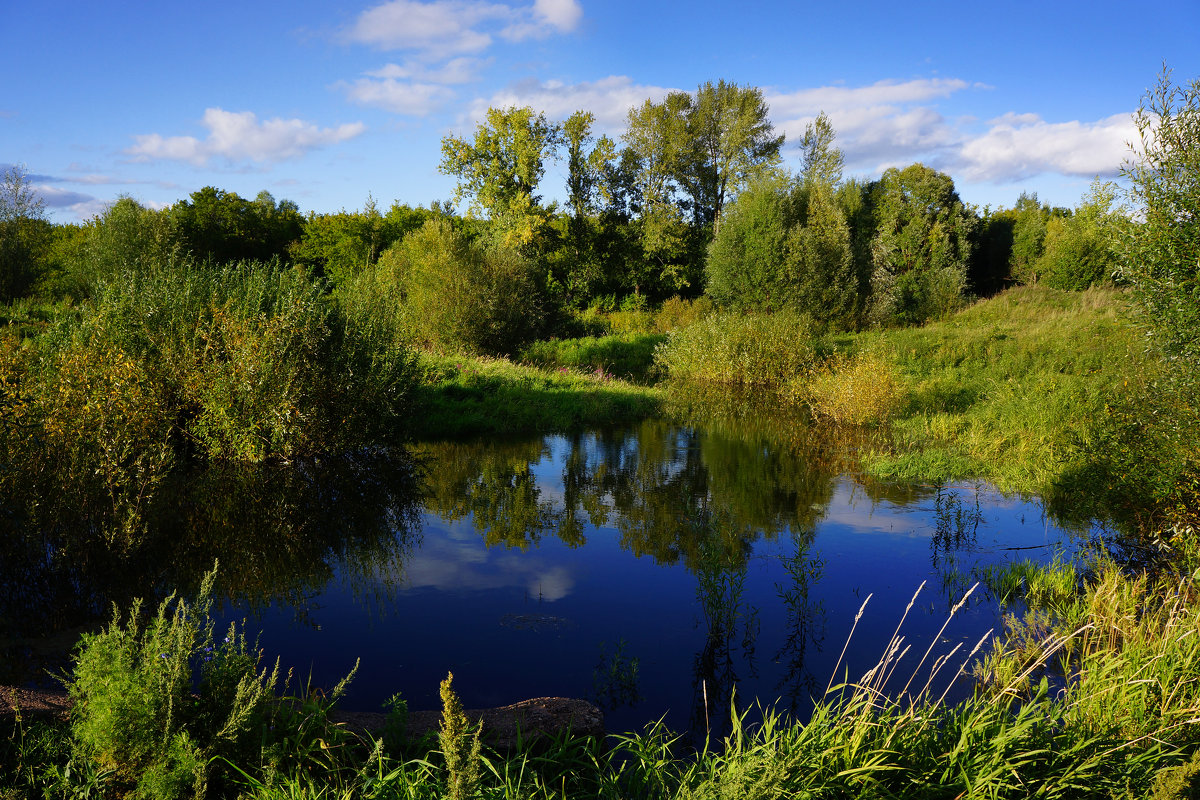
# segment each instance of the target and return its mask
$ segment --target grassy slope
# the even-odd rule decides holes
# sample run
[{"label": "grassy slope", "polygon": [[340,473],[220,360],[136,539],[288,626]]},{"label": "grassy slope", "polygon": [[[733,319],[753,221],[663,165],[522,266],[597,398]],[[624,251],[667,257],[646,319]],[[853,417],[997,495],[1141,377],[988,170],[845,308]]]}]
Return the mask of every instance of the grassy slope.
[{"label": "grassy slope", "polygon": [[655,388],[636,385],[601,374],[583,374],[564,368],[553,370],[515,364],[506,360],[476,357],[448,357],[425,355],[421,357],[425,376],[418,393],[419,408],[412,433],[418,438],[429,438],[562,431],[634,421],[656,413],[661,405],[662,393]]},{"label": "grassy slope", "polygon": [[928,480],[984,477],[1003,489],[1036,492],[1049,490],[1084,454],[1085,444],[1106,417],[1106,404],[1119,395],[1129,380],[1149,369],[1136,334],[1126,318],[1124,299],[1119,292],[1099,289],[1076,294],[1028,286],[976,304],[946,320],[920,328],[900,329],[841,337],[838,345],[852,351],[875,348],[884,353],[908,388],[908,400],[891,423],[894,445],[890,450],[868,453],[865,468],[881,477]]}]

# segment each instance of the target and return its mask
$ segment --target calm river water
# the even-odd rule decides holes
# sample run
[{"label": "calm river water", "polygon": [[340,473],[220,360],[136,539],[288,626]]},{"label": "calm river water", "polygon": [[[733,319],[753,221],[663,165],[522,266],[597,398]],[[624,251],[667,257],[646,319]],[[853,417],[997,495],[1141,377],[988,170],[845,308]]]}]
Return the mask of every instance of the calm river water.
[{"label": "calm river water", "polygon": [[[829,683],[857,614],[870,596],[837,672],[855,679],[877,662],[918,586],[925,582],[900,632],[912,647],[904,680],[936,636],[935,655],[962,643],[955,666],[990,629],[1000,630],[1000,609],[981,586],[939,636],[947,615],[984,566],[1073,555],[1083,539],[1049,521],[1037,501],[1005,496],[981,484],[897,485],[855,479],[839,449],[651,420],[632,428],[575,435],[414,445],[415,469],[380,458],[289,470],[250,469],[193,477],[155,542],[144,543],[136,559],[91,553],[77,565],[49,556],[44,546],[6,553],[3,613],[26,615],[6,633],[9,679],[55,642],[68,642],[111,603],[139,594],[159,598],[175,586],[189,587],[219,557],[224,616],[246,619],[268,655],[319,687],[329,688],[362,660],[343,706],[373,711],[397,691],[416,709],[438,707],[437,684],[451,670],[466,707],[500,706],[534,696],[586,697],[603,706],[611,731],[634,730],[662,717],[677,731],[721,733],[727,726],[731,694],[742,708],[758,699],[803,715]],[[970,690],[961,680],[950,696]]]}]

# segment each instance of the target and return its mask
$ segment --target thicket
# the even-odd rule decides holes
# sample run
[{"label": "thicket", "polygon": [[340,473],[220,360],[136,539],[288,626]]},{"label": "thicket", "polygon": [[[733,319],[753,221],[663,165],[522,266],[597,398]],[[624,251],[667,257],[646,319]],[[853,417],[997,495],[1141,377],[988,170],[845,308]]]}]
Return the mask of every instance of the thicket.
[{"label": "thicket", "polygon": [[462,351],[495,355],[515,354],[523,345],[542,336],[557,317],[557,310],[547,295],[536,264],[511,247],[502,244],[489,246],[466,237],[445,220],[432,219],[381,255],[378,265],[351,285],[348,291],[397,303],[402,312],[397,320],[413,341],[445,351]]},{"label": "thicket", "polygon": [[416,365],[410,352],[366,311],[349,313],[333,303],[319,282],[297,269],[273,264],[199,265],[185,260],[155,264],[100,284],[92,300],[66,314],[29,344],[7,334],[0,339],[0,482],[16,513],[29,515],[30,523],[54,529],[60,514],[87,520],[118,549],[138,540],[144,509],[155,499],[167,476],[197,461],[286,461],[401,441],[411,417]]}]

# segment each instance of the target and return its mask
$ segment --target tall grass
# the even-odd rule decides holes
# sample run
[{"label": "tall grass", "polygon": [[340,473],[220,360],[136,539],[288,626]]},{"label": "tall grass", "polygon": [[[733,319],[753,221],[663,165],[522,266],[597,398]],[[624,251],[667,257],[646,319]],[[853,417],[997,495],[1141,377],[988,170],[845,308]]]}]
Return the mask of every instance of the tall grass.
[{"label": "tall grass", "polygon": [[653,375],[655,348],[667,339],[663,334],[628,333],[594,337],[542,341],[534,342],[522,349],[520,360],[547,369],[567,369],[592,374],[599,377],[608,376],[644,382]]},{"label": "tall grass", "polygon": [[714,315],[674,332],[655,354],[656,365],[672,380],[730,385],[765,386],[780,386],[811,371],[819,359],[821,343],[811,319],[805,316],[786,313],[755,315]]}]

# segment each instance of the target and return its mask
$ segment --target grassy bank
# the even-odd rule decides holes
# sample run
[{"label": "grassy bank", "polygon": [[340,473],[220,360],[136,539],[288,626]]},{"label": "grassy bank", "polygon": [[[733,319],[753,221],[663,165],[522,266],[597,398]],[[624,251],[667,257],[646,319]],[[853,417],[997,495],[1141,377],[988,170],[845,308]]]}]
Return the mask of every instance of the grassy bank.
[{"label": "grassy bank", "polygon": [[658,412],[664,395],[657,389],[620,380],[601,370],[576,370],[564,366],[552,369],[523,365],[499,358],[425,355],[420,358],[422,376],[415,398],[417,408],[411,429],[416,438],[442,438],[473,435],[503,435],[574,430],[637,421]]},{"label": "grassy bank", "polygon": [[1129,320],[1124,297],[1118,291],[1097,289],[1076,293],[1026,286],[979,303],[943,321],[924,326],[840,337],[838,346],[850,352],[870,350],[884,355],[903,385],[905,398],[889,423],[894,441],[892,449],[867,455],[866,469],[884,478],[942,480],[971,477],[984,478],[1005,490],[1048,492],[1085,454],[1081,451],[1131,381],[1143,380],[1150,367],[1140,341]]}]

